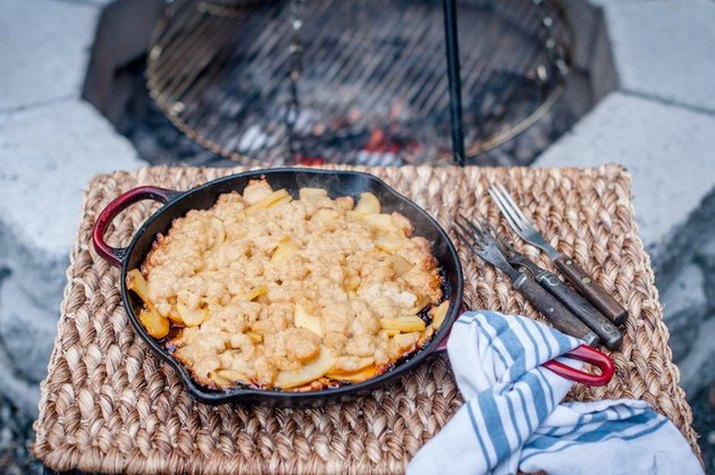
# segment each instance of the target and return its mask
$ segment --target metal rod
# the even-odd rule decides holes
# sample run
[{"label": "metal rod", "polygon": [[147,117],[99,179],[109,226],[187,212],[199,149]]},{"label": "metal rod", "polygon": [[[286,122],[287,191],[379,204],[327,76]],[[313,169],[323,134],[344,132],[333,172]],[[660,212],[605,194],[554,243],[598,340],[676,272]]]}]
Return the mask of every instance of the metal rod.
[{"label": "metal rod", "polygon": [[463,130],[460,67],[457,28],[457,23],[456,0],[443,0],[444,11],[445,33],[447,55],[449,86],[451,123],[453,158],[459,166],[464,166],[465,162],[465,150]]}]

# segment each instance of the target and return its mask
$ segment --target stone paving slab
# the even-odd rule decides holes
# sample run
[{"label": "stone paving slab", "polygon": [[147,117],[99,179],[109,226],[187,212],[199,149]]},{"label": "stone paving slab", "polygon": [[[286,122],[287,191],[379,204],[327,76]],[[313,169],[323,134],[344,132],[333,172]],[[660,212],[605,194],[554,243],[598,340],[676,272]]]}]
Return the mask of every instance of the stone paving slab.
[{"label": "stone paving slab", "polygon": [[680,383],[689,398],[694,396],[698,390],[702,388],[704,382],[711,382],[715,381],[715,365],[712,363],[715,358],[715,345],[713,345],[713,335],[715,335],[715,318],[709,318],[705,323],[700,326],[692,344],[691,349],[687,356],[679,365],[681,376]]},{"label": "stone paving slab", "polygon": [[142,165],[129,141],[117,133],[109,123],[90,105],[77,99],[69,99],[0,114],[0,264],[0,390],[27,413],[36,413],[38,396],[37,383],[44,373],[56,328],[56,322],[68,253],[78,221],[83,186],[94,174],[119,169],[132,169]]},{"label": "stone paving slab", "polygon": [[715,2],[711,0],[669,0],[671,1],[607,2],[604,8],[621,89],[704,110],[715,112]]},{"label": "stone paving slab", "polygon": [[16,402],[23,411],[30,413],[36,411],[38,394],[36,384],[44,374],[49,353],[56,330],[56,322],[68,253],[77,224],[83,185],[95,174],[116,169],[132,169],[142,165],[128,140],[116,133],[112,126],[90,105],[77,99],[69,99],[0,114],[0,263],[3,278],[0,284],[0,360],[0,390]]},{"label": "stone paving slab", "polygon": [[68,100],[13,113],[0,114],[0,207],[0,222],[17,230],[16,234],[29,247],[43,250],[52,254],[68,254],[77,223],[83,185],[95,174],[117,169],[132,169],[142,165],[128,139],[116,133],[111,125],[88,103]]},{"label": "stone paving slab", "polygon": [[70,97],[79,97],[96,25],[98,10],[96,5],[43,0],[1,0],[0,5],[0,63],[2,70],[0,74],[0,112],[49,102]]},{"label": "stone paving slab", "polygon": [[[674,281],[662,291],[660,295],[664,310],[665,322],[670,332],[669,344],[673,353],[673,358],[676,363],[681,362],[691,350],[703,322],[709,317],[708,300],[705,293],[705,284],[704,269],[695,262],[689,262],[675,274]],[[692,387],[693,381],[681,379],[681,385]]]},{"label": "stone paving slab", "polygon": [[57,311],[50,311],[39,307],[37,302],[19,287],[22,281],[11,279],[0,286],[0,337],[3,343],[0,347],[0,384],[2,388],[1,394],[14,401],[17,407],[27,414],[36,414],[39,401],[39,393],[37,385],[46,372],[49,356],[56,333]]},{"label": "stone paving slab", "polygon": [[651,252],[656,250],[657,244],[666,242],[672,230],[685,221],[689,212],[696,209],[703,199],[715,186],[715,116],[663,104],[619,92],[610,94],[577,124],[571,132],[565,135],[536,160],[535,166],[569,166],[586,167],[608,162],[618,162],[632,172],[634,201],[641,236]]}]

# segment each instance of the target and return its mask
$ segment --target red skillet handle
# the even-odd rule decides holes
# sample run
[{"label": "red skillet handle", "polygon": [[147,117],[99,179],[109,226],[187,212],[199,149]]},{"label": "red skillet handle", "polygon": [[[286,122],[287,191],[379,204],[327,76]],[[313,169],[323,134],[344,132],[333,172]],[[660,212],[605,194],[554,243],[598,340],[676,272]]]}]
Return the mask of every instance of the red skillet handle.
[{"label": "red skillet handle", "polygon": [[100,214],[94,226],[92,234],[93,242],[96,252],[111,264],[120,268],[122,260],[126,254],[127,248],[116,248],[108,245],[104,239],[106,229],[111,221],[123,210],[132,204],[147,199],[153,199],[165,203],[179,194],[179,192],[158,187],[150,186],[141,186],[130,190],[111,201]]},{"label": "red skillet handle", "polygon": [[615,369],[613,361],[610,357],[600,351],[585,345],[581,345],[563,356],[593,364],[600,369],[601,375],[590,374],[574,368],[555,360],[548,361],[542,365],[557,374],[567,379],[577,382],[593,386],[601,386],[607,384],[611,379],[614,373]]},{"label": "red skillet handle", "polygon": [[[542,365],[558,375],[575,382],[581,383],[593,386],[601,386],[607,384],[613,376],[615,369],[613,361],[610,357],[600,351],[586,345],[582,345],[563,355],[563,356],[593,364],[600,369],[601,373],[600,375],[591,374],[574,368],[555,360],[548,361]],[[446,351],[449,335],[448,333],[435,348],[434,352],[441,352]]]}]

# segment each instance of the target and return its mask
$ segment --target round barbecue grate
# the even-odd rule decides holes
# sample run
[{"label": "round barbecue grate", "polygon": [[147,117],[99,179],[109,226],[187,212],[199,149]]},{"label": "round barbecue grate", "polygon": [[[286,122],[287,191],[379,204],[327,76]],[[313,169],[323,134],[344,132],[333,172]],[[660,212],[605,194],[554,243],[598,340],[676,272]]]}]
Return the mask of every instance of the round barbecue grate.
[{"label": "round barbecue grate", "polygon": [[[179,129],[210,151],[243,163],[257,160],[272,165],[321,161],[378,165],[448,161],[451,156],[449,102],[442,6],[439,0],[357,0],[213,1],[177,0],[167,7],[165,17],[158,25],[148,59],[147,78],[151,97]],[[560,93],[568,63],[568,29],[558,4],[544,0],[460,1],[458,11],[465,143],[468,157],[474,157],[518,135],[545,115]]]}]

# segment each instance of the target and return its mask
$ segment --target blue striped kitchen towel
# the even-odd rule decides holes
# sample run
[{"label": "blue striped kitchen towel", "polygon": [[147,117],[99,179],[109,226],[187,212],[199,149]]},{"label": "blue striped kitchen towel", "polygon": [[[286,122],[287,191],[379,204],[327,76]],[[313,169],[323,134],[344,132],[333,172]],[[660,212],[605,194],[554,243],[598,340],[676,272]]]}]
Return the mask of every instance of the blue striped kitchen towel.
[{"label": "blue striped kitchen towel", "polygon": [[[406,470],[412,475],[455,474],[514,474],[519,469],[525,472],[545,471],[550,474],[703,474],[703,469],[684,438],[673,424],[642,401],[622,399],[584,403],[565,403],[561,402],[573,384],[540,365],[579,346],[582,342],[526,317],[504,315],[491,311],[465,312],[453,326],[448,345],[448,353],[457,383],[466,403],[439,433],[418,451]],[[579,368],[580,362],[562,357],[558,360]]]}]

